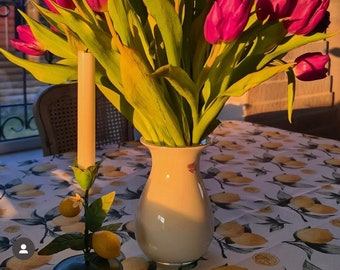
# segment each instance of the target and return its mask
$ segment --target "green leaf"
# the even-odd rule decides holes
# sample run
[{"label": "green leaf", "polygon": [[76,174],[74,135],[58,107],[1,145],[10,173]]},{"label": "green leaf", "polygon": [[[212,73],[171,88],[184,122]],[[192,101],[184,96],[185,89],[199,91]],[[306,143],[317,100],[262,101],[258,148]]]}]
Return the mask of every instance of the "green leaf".
[{"label": "green leaf", "polygon": [[211,45],[206,40],[204,36],[204,31],[202,31],[205,21],[207,14],[210,10],[210,5],[206,3],[208,1],[203,0],[195,2],[194,13],[194,19],[190,26],[190,35],[186,33],[186,30],[189,26],[186,25],[187,21],[184,21],[183,26],[184,31],[183,36],[191,38],[188,40],[183,39],[183,43],[188,42],[190,46],[189,48],[191,50],[182,52],[183,58],[190,56],[192,75],[193,80],[196,81],[200,73],[203,68],[210,51]]},{"label": "green leaf", "polygon": [[194,106],[198,105],[196,104],[198,97],[198,91],[196,91],[196,86],[195,84],[189,76],[182,68],[170,65],[166,65],[168,66],[163,66],[161,67],[151,74],[151,76],[159,77],[163,77],[167,79],[172,85],[178,93]]},{"label": "green leaf", "polygon": [[116,223],[114,224],[109,224],[101,227],[100,230],[104,230],[108,231],[115,232],[121,227],[122,223]]},{"label": "green leaf", "polygon": [[250,89],[255,87],[261,83],[269,79],[275,75],[281,72],[285,71],[293,65],[294,64],[283,64],[285,65],[280,65],[269,67],[264,68],[261,70],[248,74],[241,79],[236,82],[227,89],[222,95],[229,96],[233,96],[237,97],[241,96],[247,92]]},{"label": "green leaf", "polygon": [[120,56],[118,52],[111,42],[113,37],[107,32],[107,29],[103,29],[98,25],[94,24],[87,20],[82,17],[76,12],[71,10],[59,8],[56,7],[61,16],[53,16],[53,20],[60,24],[66,24],[70,30],[72,30],[80,39],[88,49],[89,52],[93,54],[96,59],[105,70],[107,74],[113,85],[120,91],[122,90],[119,62],[120,60]]},{"label": "green leaf", "polygon": [[69,249],[78,250],[83,250],[84,248],[84,235],[80,233],[69,233],[62,235],[55,238],[46,246],[39,251],[38,254],[41,255],[52,255],[59,252],[71,248]]},{"label": "green leaf", "polygon": [[73,166],[71,167],[74,173],[75,178],[77,182],[84,191],[88,190],[93,184],[97,175],[99,167],[99,163],[98,162],[95,166],[91,166],[86,169],[80,169],[79,167]]},{"label": "green leaf", "polygon": [[146,34],[144,30],[144,26],[141,24],[140,19],[136,13],[132,10],[130,10],[128,14],[129,23],[130,25],[130,29],[133,29],[133,47],[142,54],[142,57],[145,58],[153,69],[155,65],[153,57],[150,52],[150,45]]},{"label": "green leaf", "polygon": [[105,83],[102,79],[97,85],[98,87],[105,96],[130,122],[134,124],[134,128],[143,134],[144,138],[148,141],[159,141],[155,134],[154,127],[149,123],[151,122],[146,121],[144,116],[137,111],[128,103],[123,95],[113,90],[114,88],[110,88],[105,85],[100,83]]},{"label": "green leaf", "polygon": [[87,213],[88,229],[93,232],[98,231],[101,227],[109,210],[111,207],[112,203],[113,203],[116,192],[112,192],[105,195],[104,195],[96,200],[90,205],[88,210]]},{"label": "green leaf", "polygon": [[192,142],[194,144],[199,144],[204,137],[211,129],[214,125],[217,125],[216,117],[224,106],[226,102],[229,98],[229,96],[225,95],[220,95],[217,97],[212,101],[204,112],[202,112],[201,117],[197,125],[193,127],[193,137]]},{"label": "green leaf", "polygon": [[213,59],[213,63],[204,68],[201,73],[199,77],[198,86],[203,82],[202,94],[203,102],[202,106],[204,111],[208,107],[215,98],[228,87],[230,83],[230,78],[234,71],[235,73],[235,66],[242,54],[246,44],[238,42],[234,41],[234,42],[218,44],[213,47],[212,52],[207,61],[207,62],[211,62]]},{"label": "green leaf", "polygon": [[[174,112],[165,98],[163,91],[165,91],[164,86],[154,77],[150,76],[151,71],[137,52],[127,47],[123,47],[121,53],[121,70],[122,80],[124,87],[124,95],[127,100],[143,117],[145,121],[144,125],[148,125],[150,123],[157,127],[158,137],[162,139],[162,141],[153,142],[162,144],[163,143],[170,146],[184,146],[185,144],[182,132],[175,112]],[[145,94],[142,95],[136,95],[136,92]]]},{"label": "green leaf", "polygon": [[132,122],[133,107],[128,103],[123,95],[109,82],[107,77],[104,76],[100,76],[103,74],[100,74],[96,80],[96,85],[105,96],[113,105],[118,110],[131,122]]},{"label": "green leaf", "polygon": [[132,40],[128,18],[128,14],[131,9],[131,5],[130,5],[129,1],[123,0],[119,0],[121,1],[108,1],[108,10],[114,24],[115,31],[117,32],[123,44],[127,46],[131,46],[131,38]]},{"label": "green leaf", "polygon": [[273,49],[281,42],[286,34],[286,31],[281,22],[273,23],[273,21],[269,21],[264,25],[255,29],[251,29],[243,34],[246,35],[241,37],[245,42],[254,40],[254,44],[248,54],[248,56],[258,54],[264,54]]},{"label": "green leaf", "polygon": [[[16,65],[22,67],[28,71],[38,80],[44,83],[53,84],[61,84],[69,82],[77,79],[77,66],[69,66],[57,64],[49,64],[32,62],[28,60],[18,57],[12,54],[1,48],[0,47],[0,52],[10,61]],[[53,74],[53,76],[50,75]]]},{"label": "green leaf", "polygon": [[288,78],[287,93],[288,105],[287,109],[288,117],[289,122],[292,123],[292,119],[293,107],[295,95],[295,86],[296,86],[294,73],[292,68],[289,68],[286,72]]},{"label": "green leaf", "polygon": [[263,67],[270,62],[275,58],[279,57],[294,49],[310,43],[326,39],[336,34],[333,34],[316,33],[316,34],[311,35],[307,36],[299,35],[295,35],[288,37],[279,45],[277,47],[273,52],[266,54],[263,58],[261,62],[259,62],[258,67],[261,68]]},{"label": "green leaf", "polygon": [[[65,23],[61,23],[61,21],[64,21],[62,16],[60,14],[52,12],[50,10],[43,8],[40,6],[36,4],[34,4],[37,9],[39,12],[46,20],[48,22],[59,31],[60,35],[63,35],[63,39],[67,42],[67,46],[63,49],[66,49],[71,53],[73,54],[73,59],[74,57],[77,61],[77,54],[79,50],[86,50],[85,46],[79,38],[77,34],[70,30]],[[53,43],[53,39],[52,41],[51,48],[53,48],[53,53],[58,56],[67,58],[68,57],[63,55],[57,50],[59,50],[59,46],[54,46]],[[54,7],[58,8],[62,7],[56,6]],[[44,36],[41,37],[44,38]]]},{"label": "green leaf", "polygon": [[[141,53],[143,57],[149,61],[150,65],[153,65],[153,60],[149,52],[149,43],[147,39],[144,31],[144,27],[139,16],[140,13],[144,17],[144,12],[147,12],[139,5],[143,2],[135,2],[131,3],[126,0],[121,1],[109,1],[108,4],[109,13],[112,21],[114,22],[114,29],[117,33],[121,41],[124,45],[128,46],[137,50]],[[139,12],[139,14],[132,8],[133,3]]]},{"label": "green leaf", "polygon": [[228,98],[231,96],[241,96],[254,87],[267,80],[276,74],[280,72],[286,71],[293,64],[285,64],[262,69],[262,70],[249,74],[244,77],[222,92],[208,104],[207,108],[203,112],[198,124],[194,129],[193,134],[193,143],[199,143],[209,126],[209,125],[215,118],[218,114]]},{"label": "green leaf", "polygon": [[[98,24],[101,20],[101,19],[96,12],[94,12],[90,6],[89,6],[87,1],[86,1],[80,0],[82,1],[77,1],[77,7],[76,11],[80,14],[85,18],[93,23]],[[58,5],[53,1],[50,3],[56,7]]]},{"label": "green leaf", "polygon": [[192,110],[192,112],[197,114],[197,112],[199,93],[196,89],[196,85],[189,76],[182,68],[170,65],[166,65],[168,66],[163,66],[150,75],[153,76],[166,78],[180,96],[182,96],[189,104]]},{"label": "green leaf", "polygon": [[161,32],[168,59],[168,63],[175,66],[180,66],[181,53],[182,43],[182,28],[181,23],[173,5],[169,0],[145,0],[144,2],[150,14],[155,20],[160,31]]},{"label": "green leaf", "polygon": [[44,48],[52,53],[57,56],[64,58],[76,58],[76,55],[72,49],[71,49],[69,44],[66,39],[57,34],[49,28],[42,24],[34,20],[27,15],[23,12],[19,10],[20,14],[22,15],[29,25],[35,38],[41,43]]}]

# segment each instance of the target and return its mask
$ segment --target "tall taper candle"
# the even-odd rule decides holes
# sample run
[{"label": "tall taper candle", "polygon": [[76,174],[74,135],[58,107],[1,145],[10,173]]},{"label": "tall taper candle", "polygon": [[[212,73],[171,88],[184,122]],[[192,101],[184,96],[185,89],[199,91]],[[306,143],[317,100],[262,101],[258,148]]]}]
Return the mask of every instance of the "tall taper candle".
[{"label": "tall taper candle", "polygon": [[89,167],[95,165],[95,146],[96,142],[95,135],[95,84],[94,80],[95,70],[95,60],[92,54],[80,50],[78,53],[78,135],[77,156],[78,168],[85,169]]}]

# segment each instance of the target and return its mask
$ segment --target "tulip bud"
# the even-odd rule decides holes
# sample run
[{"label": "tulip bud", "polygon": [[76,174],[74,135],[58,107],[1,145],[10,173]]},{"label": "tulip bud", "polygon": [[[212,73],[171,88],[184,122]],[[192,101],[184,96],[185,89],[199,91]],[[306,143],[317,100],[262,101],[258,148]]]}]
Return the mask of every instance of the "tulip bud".
[{"label": "tulip bud", "polygon": [[298,0],[288,20],[286,20],[283,22],[288,32],[295,34],[304,35],[308,34],[314,30],[319,24],[325,16],[329,6],[330,0]]},{"label": "tulip bud", "polygon": [[103,12],[108,11],[108,0],[86,0],[91,9],[96,12]]},{"label": "tulip bud", "polygon": [[296,64],[294,68],[293,69],[295,75],[299,80],[304,81],[309,81],[321,79],[325,78],[327,75],[328,69],[324,67],[329,61],[329,55],[323,55],[322,53],[318,52],[314,52],[312,53],[306,53],[302,55],[295,59]]},{"label": "tulip bud", "polygon": [[248,20],[250,11],[252,4],[252,0],[216,0],[213,4],[211,9],[208,14],[205,21],[204,28],[204,32],[205,38],[209,43],[214,44],[222,41],[226,42],[231,41],[237,38],[242,32]]},{"label": "tulip bud", "polygon": [[46,51],[38,41],[37,41],[28,25],[20,25],[16,28],[18,35],[18,39],[11,39],[10,42],[13,47],[18,50],[29,55],[39,56],[44,54],[47,52]]},{"label": "tulip bud", "polygon": [[269,16],[269,20],[276,20],[282,18],[288,17],[291,13],[296,4],[296,1],[290,0],[257,0],[256,5],[256,12],[258,19],[262,21],[268,18]]},{"label": "tulip bud", "polygon": [[46,5],[52,12],[57,13],[58,13],[57,11],[51,3],[51,1],[62,7],[69,9],[74,10],[75,8],[74,2],[71,0],[44,0],[44,1]]}]

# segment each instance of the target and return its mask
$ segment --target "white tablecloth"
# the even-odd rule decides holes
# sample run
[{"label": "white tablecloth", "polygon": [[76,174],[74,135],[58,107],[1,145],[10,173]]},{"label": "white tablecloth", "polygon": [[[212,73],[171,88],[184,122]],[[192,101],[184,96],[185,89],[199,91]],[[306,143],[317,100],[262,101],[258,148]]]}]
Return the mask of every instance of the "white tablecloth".
[{"label": "white tablecloth", "polygon": [[[204,151],[201,157],[200,169],[208,193],[211,197],[216,224],[215,236],[208,251],[200,260],[184,269],[206,270],[213,269],[283,270],[314,269],[333,270],[340,269],[340,217],[339,213],[340,193],[340,142],[238,121],[226,121],[221,124],[211,136],[213,144]],[[34,242],[36,249],[40,249],[57,236],[67,232],[83,230],[83,224],[80,216],[75,218],[64,218],[59,214],[57,207],[61,199],[80,190],[74,182],[69,167],[73,162],[76,153],[66,153],[52,157],[45,157],[38,160],[19,160],[14,163],[0,164],[0,266],[4,267],[19,262],[13,257],[12,246],[16,238],[27,237]],[[98,160],[103,160],[101,172],[93,188],[91,198],[96,198],[113,190],[117,192],[115,201],[104,224],[123,223],[118,232],[122,240],[122,259],[140,257],[147,261],[138,247],[133,235],[133,225],[137,204],[149,171],[151,162],[147,149],[136,143],[129,143],[123,146],[113,145],[97,151]],[[65,251],[49,257],[35,255],[27,261],[20,261],[22,269],[52,269],[54,264],[71,255],[74,251]]]}]

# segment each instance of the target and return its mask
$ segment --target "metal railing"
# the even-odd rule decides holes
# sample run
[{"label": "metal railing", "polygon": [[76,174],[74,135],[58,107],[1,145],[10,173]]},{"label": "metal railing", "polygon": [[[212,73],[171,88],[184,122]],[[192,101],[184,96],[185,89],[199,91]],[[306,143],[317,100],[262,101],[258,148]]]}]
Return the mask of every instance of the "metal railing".
[{"label": "metal railing", "polygon": [[[37,130],[32,112],[32,102],[28,100],[28,95],[27,91],[28,87],[27,82],[27,74],[25,70],[22,70],[22,75],[16,78],[16,87],[22,88],[22,92],[18,95],[16,92],[16,96],[20,96],[20,101],[16,100],[11,101],[9,97],[4,97],[0,101],[0,154],[2,153],[27,149],[31,148],[35,148],[39,146],[39,139]],[[22,0],[0,0],[0,20],[7,20],[13,11],[14,13],[14,27],[23,23],[23,19],[17,11],[19,9],[24,11],[26,3]],[[1,72],[0,74],[0,79],[6,84],[6,78],[1,78]],[[7,90],[11,87],[11,83],[8,84]],[[8,61],[3,58],[2,57],[0,61]],[[10,101],[3,101],[7,98]]]}]

